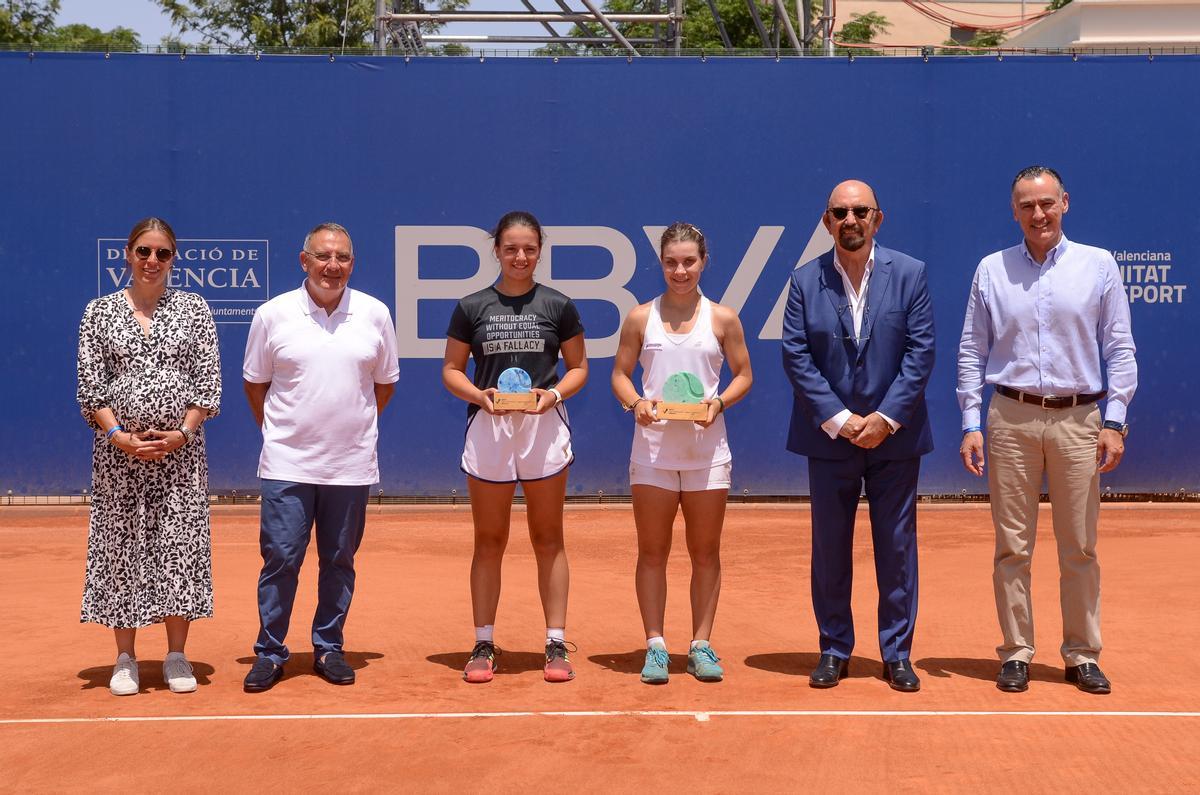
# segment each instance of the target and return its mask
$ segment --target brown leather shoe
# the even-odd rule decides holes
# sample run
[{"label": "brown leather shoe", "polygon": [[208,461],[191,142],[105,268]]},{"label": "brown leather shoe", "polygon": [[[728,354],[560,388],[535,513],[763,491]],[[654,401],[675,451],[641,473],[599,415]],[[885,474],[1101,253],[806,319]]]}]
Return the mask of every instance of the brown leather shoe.
[{"label": "brown leather shoe", "polygon": [[1001,670],[996,681],[996,685],[999,690],[1006,692],[1025,692],[1028,688],[1029,682],[1028,663],[1018,660],[1010,660],[1002,665]]},{"label": "brown leather shoe", "polygon": [[1096,663],[1083,663],[1079,665],[1067,667],[1065,673],[1065,681],[1073,683],[1082,691],[1094,694],[1109,694],[1111,690],[1111,684]]}]

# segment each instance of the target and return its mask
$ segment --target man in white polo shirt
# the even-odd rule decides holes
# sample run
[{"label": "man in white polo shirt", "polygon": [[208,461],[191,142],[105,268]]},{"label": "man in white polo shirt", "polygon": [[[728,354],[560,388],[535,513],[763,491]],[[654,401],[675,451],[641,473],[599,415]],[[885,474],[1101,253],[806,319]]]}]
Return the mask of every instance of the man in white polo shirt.
[{"label": "man in white polo shirt", "polygon": [[248,337],[243,369],[244,388],[264,437],[258,473],[262,480],[260,547],[264,562],[258,584],[260,631],[255,645],[256,661],[244,681],[245,692],[268,691],[281,677],[289,652],[285,643],[299,575],[314,523],[319,560],[318,603],[312,626],[315,671],[333,684],[352,685],[356,676],[343,657],[343,628],[355,585],[354,556],[362,539],[369,487],[379,481],[376,449],[377,417],[392,396],[398,375],[396,336],[389,309],[377,299],[346,287],[354,265],[352,243],[345,227],[325,222],[307,234],[299,262],[308,276],[301,287],[270,300],[256,311]]}]

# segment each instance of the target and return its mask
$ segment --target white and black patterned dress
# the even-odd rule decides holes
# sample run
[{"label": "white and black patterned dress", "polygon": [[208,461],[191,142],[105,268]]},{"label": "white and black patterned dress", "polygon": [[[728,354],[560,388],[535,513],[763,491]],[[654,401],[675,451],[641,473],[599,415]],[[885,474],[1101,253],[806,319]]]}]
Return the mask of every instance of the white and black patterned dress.
[{"label": "white and black patterned dress", "polygon": [[203,429],[190,442],[159,461],[144,461],[129,455],[108,441],[92,415],[107,406],[127,432],[179,429],[189,406],[200,406],[214,416],[219,410],[221,383],[218,342],[211,311],[200,295],[166,289],[153,314],[150,335],[145,335],[122,291],[89,302],[80,327],[78,353],[78,399],[83,415],[94,430],[92,488],[86,576],[80,619],[116,628],[134,628],[160,622],[167,616],[181,616],[190,620],[213,615],[207,469]]}]

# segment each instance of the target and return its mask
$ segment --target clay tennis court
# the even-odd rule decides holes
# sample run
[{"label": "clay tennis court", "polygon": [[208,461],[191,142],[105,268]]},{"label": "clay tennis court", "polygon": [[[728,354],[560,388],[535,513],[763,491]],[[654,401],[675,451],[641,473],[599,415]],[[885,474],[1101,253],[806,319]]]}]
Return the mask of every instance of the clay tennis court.
[{"label": "clay tennis court", "polygon": [[672,680],[660,688],[639,683],[644,644],[633,591],[634,536],[629,506],[567,506],[567,532],[572,578],[569,638],[578,644],[575,682],[549,686],[541,678],[543,626],[523,517],[515,516],[497,628],[501,670],[490,685],[466,685],[459,674],[472,640],[467,578],[472,528],[468,507],[371,507],[347,632],[347,658],[358,671],[358,684],[337,689],[312,674],[308,630],[315,597],[315,550],[310,550],[289,638],[293,654],[285,679],[267,694],[241,692],[256,630],[257,512],[253,506],[216,508],[213,520],[216,618],[195,623],[188,649],[200,686],[194,694],[171,694],[160,679],[166,639],[160,626],[139,633],[141,693],[118,699],[106,689],[115,652],[109,629],[77,623],[86,545],[86,507],[0,507],[0,631],[7,640],[0,686],[0,766],[5,790],[227,789],[452,790],[859,791],[1196,791],[1200,778],[1200,687],[1195,678],[1200,642],[1200,511],[1189,505],[1104,504],[1102,511],[1104,670],[1114,683],[1111,696],[1089,696],[1062,681],[1056,566],[1046,510],[1034,570],[1038,649],[1028,693],[1007,695],[994,689],[997,637],[990,577],[992,533],[986,505],[920,506],[921,603],[913,659],[924,688],[917,694],[896,694],[880,678],[869,533],[858,533],[855,602],[858,643],[848,679],[832,690],[811,690],[806,677],[818,654],[808,589],[809,508],[798,505],[732,505],[726,522],[722,602],[713,639],[728,674],[721,684],[700,684],[683,672],[689,629],[686,557],[678,524],[666,632],[672,653]]}]

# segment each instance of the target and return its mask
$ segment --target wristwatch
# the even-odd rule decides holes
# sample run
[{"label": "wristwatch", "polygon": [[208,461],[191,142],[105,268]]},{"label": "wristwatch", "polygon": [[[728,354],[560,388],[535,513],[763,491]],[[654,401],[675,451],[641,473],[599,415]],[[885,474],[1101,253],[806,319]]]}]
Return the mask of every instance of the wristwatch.
[{"label": "wristwatch", "polygon": [[1102,425],[1102,428],[1116,431],[1122,435],[1122,437],[1127,437],[1129,430],[1129,425],[1126,423],[1122,423],[1112,420],[1105,420]]}]

